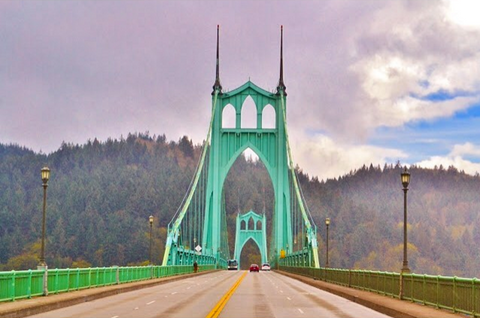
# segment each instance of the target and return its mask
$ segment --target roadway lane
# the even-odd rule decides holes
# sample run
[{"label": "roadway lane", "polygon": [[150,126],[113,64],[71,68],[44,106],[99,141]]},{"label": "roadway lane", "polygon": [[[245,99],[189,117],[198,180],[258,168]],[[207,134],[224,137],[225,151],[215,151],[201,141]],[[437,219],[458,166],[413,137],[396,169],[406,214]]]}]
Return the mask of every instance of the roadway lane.
[{"label": "roadway lane", "polygon": [[[245,271],[218,271],[212,273],[196,276],[151,287],[100,299],[36,315],[31,317],[39,318],[96,317],[100,318],[153,317],[183,317],[187,318],[206,317],[238,280]],[[374,318],[389,317],[340,297],[323,291],[311,286],[274,272],[261,272],[259,273],[247,273],[221,312],[219,317],[239,318],[268,317],[321,317],[334,318],[365,317]]]},{"label": "roadway lane", "polygon": [[219,317],[237,318],[272,317],[297,317],[306,318],[310,317],[327,318],[361,318],[365,317],[374,318],[383,318],[390,317],[348,300],[293,279],[274,272],[261,272],[259,273],[248,273],[227,303]]},{"label": "roadway lane", "polygon": [[187,318],[198,317],[206,317],[224,295],[240,277],[243,272],[231,271],[217,271],[212,273],[171,282],[147,288],[119,294],[115,296],[107,297],[84,303],[32,316],[36,318],[62,318],[73,317],[117,318],[136,317],[142,318],[159,317],[183,317]]}]

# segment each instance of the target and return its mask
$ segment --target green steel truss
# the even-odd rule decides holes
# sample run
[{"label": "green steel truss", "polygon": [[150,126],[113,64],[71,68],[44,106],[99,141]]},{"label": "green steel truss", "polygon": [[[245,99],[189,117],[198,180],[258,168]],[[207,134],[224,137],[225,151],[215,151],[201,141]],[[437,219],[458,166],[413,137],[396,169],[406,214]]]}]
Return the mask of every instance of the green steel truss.
[{"label": "green steel truss", "polygon": [[[305,204],[297,178],[289,145],[286,118],[286,94],[283,79],[283,28],[281,41],[280,78],[276,92],[268,92],[249,81],[233,91],[223,93],[219,78],[218,27],[217,29],[217,59],[216,78],[212,94],[212,112],[210,124],[199,165],[189,190],[181,207],[169,225],[163,264],[174,265],[179,263],[178,259],[186,259],[192,262],[197,258],[202,258],[205,263],[216,262],[217,266],[224,267],[229,256],[223,188],[228,173],[234,162],[247,149],[254,151],[264,163],[272,182],[275,199],[270,247],[270,261],[274,264],[281,264],[296,253],[307,254],[308,266],[319,267],[318,250],[316,236],[316,228]],[[241,128],[242,108],[247,97],[251,97],[255,104],[257,123],[255,128]],[[233,107],[235,111],[235,126],[231,128],[222,128],[222,117],[225,107]],[[263,112],[266,106],[272,107],[275,113],[275,124],[273,128],[262,128]],[[237,240],[235,247],[239,257],[244,243]],[[292,212],[294,219],[301,221],[301,230],[292,223]],[[302,241],[299,248],[296,241],[300,230]],[[197,230],[199,222],[203,222],[201,230]],[[199,195],[204,202],[197,203]],[[266,259],[266,247],[264,252],[257,241]]]}]

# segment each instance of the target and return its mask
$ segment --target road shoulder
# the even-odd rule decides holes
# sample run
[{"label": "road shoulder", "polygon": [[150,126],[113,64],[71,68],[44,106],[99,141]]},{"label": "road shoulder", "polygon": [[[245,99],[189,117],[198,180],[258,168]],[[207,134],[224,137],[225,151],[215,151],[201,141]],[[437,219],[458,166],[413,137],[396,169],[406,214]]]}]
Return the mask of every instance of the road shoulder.
[{"label": "road shoulder", "polygon": [[321,281],[308,277],[290,273],[284,271],[276,270],[276,272],[303,282],[312,286],[342,297],[389,316],[397,318],[430,318],[435,317],[454,318],[465,317],[465,315],[455,313],[418,304],[381,295],[371,292],[359,290],[342,286]]},{"label": "road shoulder", "polygon": [[19,318],[46,312],[70,306],[81,303],[92,301],[97,299],[122,293],[150,287],[194,276],[210,273],[213,271],[205,271],[198,273],[173,276],[154,279],[116,285],[86,289],[45,296],[40,296],[29,299],[23,299],[10,302],[4,302],[0,303],[0,318]]}]

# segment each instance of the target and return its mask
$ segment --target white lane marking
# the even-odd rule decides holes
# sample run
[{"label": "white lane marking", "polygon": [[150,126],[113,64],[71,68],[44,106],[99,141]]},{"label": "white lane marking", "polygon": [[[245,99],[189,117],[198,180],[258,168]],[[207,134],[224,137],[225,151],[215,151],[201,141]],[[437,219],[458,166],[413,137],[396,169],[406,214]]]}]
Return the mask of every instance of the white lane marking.
[{"label": "white lane marking", "polygon": [[165,295],[165,298],[169,297],[167,296],[169,295]]},{"label": "white lane marking", "polygon": [[138,310],[139,308],[140,307],[135,307],[134,310]]},{"label": "white lane marking", "polygon": [[187,290],[191,288],[191,286],[190,286],[186,288]]},{"label": "white lane marking", "polygon": [[299,308],[297,308],[300,313],[303,314],[305,313]]},{"label": "white lane marking", "polygon": [[145,305],[149,305],[154,303],[156,301],[154,300],[149,302]]},{"label": "white lane marking", "polygon": [[177,292],[172,292],[171,295],[177,294]]},{"label": "white lane marking", "polygon": [[110,317],[113,318],[118,318],[120,316],[112,316],[114,317]]},{"label": "white lane marking", "polygon": [[281,293],[283,293],[283,290],[280,290]]},{"label": "white lane marking", "polygon": [[285,297],[289,300],[291,300],[291,298],[289,297]]}]

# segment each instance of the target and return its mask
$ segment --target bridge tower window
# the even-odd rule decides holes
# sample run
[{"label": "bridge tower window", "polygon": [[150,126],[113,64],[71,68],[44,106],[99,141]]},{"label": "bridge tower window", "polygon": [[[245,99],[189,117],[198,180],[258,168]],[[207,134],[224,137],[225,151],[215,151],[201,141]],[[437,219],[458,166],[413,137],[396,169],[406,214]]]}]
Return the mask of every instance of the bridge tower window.
[{"label": "bridge tower window", "polygon": [[269,104],[264,107],[262,114],[262,128],[265,129],[272,129],[276,128],[276,114],[275,110],[272,105]]},{"label": "bridge tower window", "polygon": [[248,230],[254,230],[255,228],[255,226],[254,221],[252,217],[250,217],[248,223]]},{"label": "bridge tower window", "polygon": [[222,128],[236,128],[236,112],[234,107],[230,103],[223,108],[222,115]]},{"label": "bridge tower window", "polygon": [[250,95],[245,100],[242,106],[241,115],[241,128],[257,128],[257,109],[255,103]]}]

